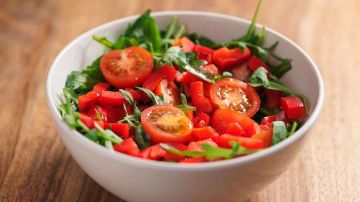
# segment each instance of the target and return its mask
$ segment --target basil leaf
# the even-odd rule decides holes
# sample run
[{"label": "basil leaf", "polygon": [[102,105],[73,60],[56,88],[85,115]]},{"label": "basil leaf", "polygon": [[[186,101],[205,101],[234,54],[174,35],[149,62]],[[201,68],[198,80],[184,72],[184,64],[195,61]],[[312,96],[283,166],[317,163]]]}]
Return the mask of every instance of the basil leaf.
[{"label": "basil leaf", "polygon": [[277,144],[287,138],[287,131],[285,123],[282,121],[275,121],[271,124],[273,124],[273,134],[272,143],[273,145]]}]

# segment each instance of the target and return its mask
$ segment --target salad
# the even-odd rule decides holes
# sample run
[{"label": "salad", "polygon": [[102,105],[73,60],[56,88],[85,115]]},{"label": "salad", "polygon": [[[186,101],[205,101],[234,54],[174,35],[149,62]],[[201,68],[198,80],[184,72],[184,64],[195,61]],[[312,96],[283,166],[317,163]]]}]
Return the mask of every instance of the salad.
[{"label": "salad", "polygon": [[229,41],[218,43],[196,33],[188,33],[185,25],[179,23],[175,15],[164,30],[159,29],[149,10],[145,11],[134,23],[129,24],[126,30],[113,42],[103,36],[92,36],[95,40],[107,48],[105,53],[94,60],[92,64],[78,71],[71,72],[68,76],[58,106],[60,112],[65,122],[90,140],[105,147],[112,152],[119,152],[143,159],[183,163],[194,163],[216,161],[239,157],[263,150],[282,141],[292,135],[300,127],[307,115],[305,98],[281,82],[280,78],[291,69],[291,59],[278,56],[274,52],[278,44],[277,42],[269,47],[262,46],[265,36],[265,27],[256,30],[256,20],[261,0],[245,35]]}]

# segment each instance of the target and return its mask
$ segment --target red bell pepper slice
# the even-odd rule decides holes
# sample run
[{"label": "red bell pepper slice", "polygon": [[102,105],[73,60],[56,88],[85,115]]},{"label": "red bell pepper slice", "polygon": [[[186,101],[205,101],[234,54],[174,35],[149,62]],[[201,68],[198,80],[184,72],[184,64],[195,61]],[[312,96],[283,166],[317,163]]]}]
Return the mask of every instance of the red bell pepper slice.
[{"label": "red bell pepper slice", "polygon": [[214,51],[214,50],[205,46],[203,46],[198,44],[197,43],[194,47],[193,51],[199,53],[199,54],[208,55],[213,53]]},{"label": "red bell pepper slice", "polygon": [[203,112],[199,112],[197,116],[192,119],[192,121],[194,125],[195,128],[200,128],[208,126],[210,123],[210,116],[207,114]]},{"label": "red bell pepper slice", "polygon": [[226,133],[233,135],[240,136],[248,137],[248,136],[244,130],[239,123],[235,122],[231,123],[229,123],[228,127],[225,132]]},{"label": "red bell pepper slice", "polygon": [[123,96],[120,92],[112,91],[103,91],[101,94],[99,99],[101,107],[102,106],[106,106],[121,107],[123,106],[125,100]]},{"label": "red bell pepper slice", "polygon": [[196,111],[199,112],[204,112],[209,114],[213,111],[213,107],[209,99],[206,97],[198,95],[193,95],[192,100],[193,105],[196,107]]},{"label": "red bell pepper slice", "polygon": [[195,95],[204,96],[204,85],[202,81],[193,81],[195,82],[191,82],[190,85],[190,94],[192,98]]},{"label": "red bell pepper slice", "polygon": [[173,46],[182,46],[182,51],[185,52],[192,52],[195,46],[195,45],[189,38],[185,37],[182,37],[178,39],[173,41]]},{"label": "red bell pepper slice", "polygon": [[195,128],[192,130],[192,134],[193,138],[197,141],[203,140],[215,137],[215,136],[219,136],[219,135],[212,127],[208,126],[207,127],[199,128]]},{"label": "red bell pepper slice", "polygon": [[97,93],[99,95],[101,95],[102,91],[104,91],[108,89],[109,89],[110,85],[109,83],[101,82],[99,83],[98,83],[93,87],[93,91]]},{"label": "red bell pepper slice", "polygon": [[207,65],[200,67],[205,70],[209,71],[216,75],[220,74],[219,73],[218,69],[214,64],[211,64]]},{"label": "red bell pepper slice", "polygon": [[200,78],[194,75],[189,72],[183,72],[185,73],[177,72],[176,75],[176,81],[180,83],[187,84],[191,83],[192,82],[201,80]]},{"label": "red bell pepper slice", "polygon": [[94,120],[98,120],[100,121],[98,117],[99,115],[101,119],[106,122],[108,121],[108,112],[105,108],[98,105],[92,105],[87,111],[87,115],[91,117]]},{"label": "red bell pepper slice", "polygon": [[272,144],[272,125],[262,125],[261,124],[260,129],[256,134],[252,136],[252,138],[257,139],[259,139],[263,141],[263,146],[266,147],[270,147]]},{"label": "red bell pepper slice", "polygon": [[176,69],[173,67],[168,65],[164,65],[150,75],[144,82],[142,86],[152,91],[156,88],[163,79],[167,79],[170,82],[174,80],[176,76]]},{"label": "red bell pepper slice", "polygon": [[134,138],[130,138],[126,139],[122,142],[113,146],[113,147],[115,151],[127,154],[134,156],[139,156],[140,152],[140,151],[137,145],[133,139]]},{"label": "red bell pepper slice", "polygon": [[303,101],[298,97],[296,96],[291,96],[287,97],[283,97],[280,99],[280,103],[281,107],[284,111],[286,116],[289,120],[302,120],[305,116],[305,109]]},{"label": "red bell pepper slice", "polygon": [[251,56],[248,62],[248,66],[252,71],[256,71],[259,67],[263,67],[269,71],[268,67],[266,66],[265,62],[264,62],[259,58],[253,55],[254,56]]},{"label": "red bell pepper slice", "polygon": [[140,101],[143,97],[141,93],[142,92],[139,92],[131,88],[126,88],[125,90],[129,92],[131,94],[135,101]]},{"label": "red bell pepper slice", "polygon": [[110,126],[111,126],[111,130],[116,134],[122,137],[123,138],[128,138],[129,136],[129,125],[126,123],[111,123]]},{"label": "red bell pepper slice", "polygon": [[94,120],[90,117],[87,115],[83,113],[80,113],[80,121],[90,129],[91,129],[95,127],[94,124]]},{"label": "red bell pepper slice", "polygon": [[227,134],[223,134],[223,135],[211,138],[221,147],[227,148],[231,148],[230,142],[233,141],[239,143],[240,145],[249,149],[260,149],[264,148],[264,144],[262,140],[253,138],[243,137]]},{"label": "red bell pepper slice", "polygon": [[79,96],[78,101],[78,103],[79,111],[82,112],[86,110],[91,106],[97,103],[99,99],[98,94],[97,92],[91,91],[83,95]]},{"label": "red bell pepper slice", "polygon": [[280,99],[283,94],[281,91],[271,90],[269,89],[265,89],[266,102],[265,107],[269,109],[274,109],[279,107]]},{"label": "red bell pepper slice", "polygon": [[263,117],[262,122],[261,120],[261,125],[270,125],[273,123],[271,122],[278,121],[285,121],[283,122],[288,123],[289,121],[286,117],[284,110],[277,113],[277,114],[269,116]]},{"label": "red bell pepper slice", "polygon": [[249,49],[245,48],[242,52],[240,48],[228,49],[227,47],[223,47],[223,48],[218,49],[213,53],[212,57],[213,61],[217,67],[218,67],[223,71],[232,66],[240,64],[248,60],[249,59],[251,54]]}]

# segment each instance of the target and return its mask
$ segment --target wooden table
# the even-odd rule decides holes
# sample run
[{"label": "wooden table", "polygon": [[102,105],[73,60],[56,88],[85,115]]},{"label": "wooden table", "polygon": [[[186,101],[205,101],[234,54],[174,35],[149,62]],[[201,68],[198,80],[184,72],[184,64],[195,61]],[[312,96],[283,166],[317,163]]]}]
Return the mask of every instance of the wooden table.
[{"label": "wooden table", "polygon": [[[98,185],[82,171],[66,150],[57,135],[46,105],[44,86],[47,72],[55,56],[66,44],[85,31],[102,23],[130,15],[139,14],[147,8],[157,11],[164,10],[201,10],[218,12],[250,19],[255,9],[256,0],[205,0],[193,1],[187,0],[151,1],[131,0],[124,1],[114,0],[110,1],[100,0],[89,1],[81,0],[9,0],[0,2],[0,165],[0,201],[122,201]],[[325,106],[316,126],[312,131],[312,136],[301,154],[284,175],[261,192],[251,197],[250,201],[360,201],[360,139],[359,124],[360,110],[359,106],[360,98],[359,88],[360,62],[360,0],[337,1],[333,0],[273,0],[264,2],[259,18],[259,22],[284,34],[296,42],[310,54],[318,65],[325,80],[326,95]]]}]

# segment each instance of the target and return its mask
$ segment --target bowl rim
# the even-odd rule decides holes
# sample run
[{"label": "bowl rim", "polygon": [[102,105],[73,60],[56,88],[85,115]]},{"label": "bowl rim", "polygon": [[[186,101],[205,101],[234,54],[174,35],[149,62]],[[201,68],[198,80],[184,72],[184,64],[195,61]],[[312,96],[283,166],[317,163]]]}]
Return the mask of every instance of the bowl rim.
[{"label": "bowl rim", "polygon": [[[280,33],[270,28],[266,27],[266,32],[270,32],[276,36],[281,38],[303,54],[310,63],[311,68],[314,70],[319,88],[319,94],[313,111],[302,127],[285,140],[277,144],[256,153],[238,158],[212,162],[189,164],[183,164],[148,160],[135,157],[117,152],[111,152],[104,147],[89,140],[78,131],[70,129],[61,117],[56,107],[57,101],[54,100],[51,95],[51,81],[54,76],[54,66],[59,62],[61,57],[71,48],[84,38],[88,37],[99,30],[104,30],[119,23],[130,22],[137,18],[139,15],[130,16],[110,21],[90,29],[74,39],[62,49],[53,62],[47,74],[46,87],[46,94],[48,107],[54,119],[63,130],[77,142],[76,144],[85,144],[85,146],[112,160],[118,161],[136,166],[140,166],[155,169],[161,169],[181,171],[211,169],[217,169],[225,167],[230,167],[237,166],[259,160],[279,151],[299,140],[313,126],[319,115],[323,106],[325,90],[324,89],[323,79],[317,66],[310,56],[298,45],[294,42]],[[191,15],[198,16],[209,16],[218,18],[222,18],[226,20],[231,20],[249,25],[250,21],[242,18],[213,12],[201,11],[189,11],[185,10],[175,11],[168,11],[152,12],[151,16],[187,16]],[[262,24],[257,24],[258,29]]]}]

